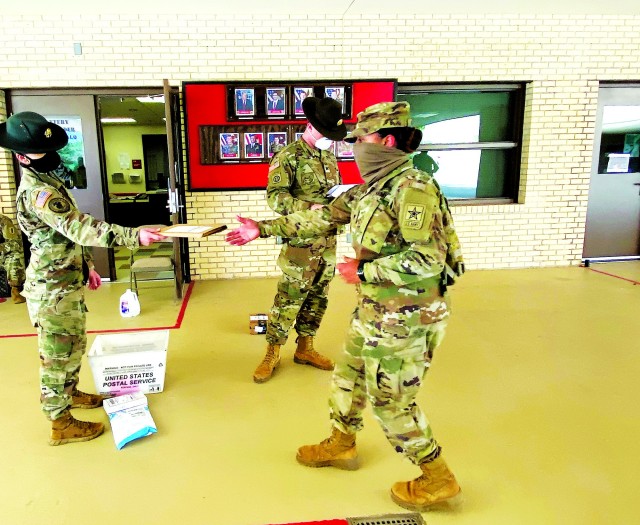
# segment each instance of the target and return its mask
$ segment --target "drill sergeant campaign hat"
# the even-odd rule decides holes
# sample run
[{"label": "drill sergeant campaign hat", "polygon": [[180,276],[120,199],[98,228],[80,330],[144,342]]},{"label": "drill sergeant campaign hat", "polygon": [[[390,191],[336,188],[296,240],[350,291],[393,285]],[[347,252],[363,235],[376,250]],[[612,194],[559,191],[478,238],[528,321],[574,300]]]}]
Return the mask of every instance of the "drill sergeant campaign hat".
[{"label": "drill sergeant campaign hat", "polygon": [[43,116],[34,112],[27,111],[14,114],[4,123],[0,124],[0,146],[19,153],[42,153],[53,152],[61,149],[68,143],[68,136],[63,128],[46,120]]},{"label": "drill sergeant campaign hat", "polygon": [[358,113],[357,118],[357,123],[355,129],[345,138],[345,142],[353,143],[360,137],[374,133],[385,128],[405,128],[416,129],[411,126],[410,109],[409,103],[401,101],[402,102],[386,102],[375,104]]},{"label": "drill sergeant campaign hat", "polygon": [[304,114],[308,120],[319,133],[328,138],[335,141],[341,141],[347,135],[347,130],[342,118],[342,105],[336,100],[329,98],[306,97],[302,102],[302,106]]}]

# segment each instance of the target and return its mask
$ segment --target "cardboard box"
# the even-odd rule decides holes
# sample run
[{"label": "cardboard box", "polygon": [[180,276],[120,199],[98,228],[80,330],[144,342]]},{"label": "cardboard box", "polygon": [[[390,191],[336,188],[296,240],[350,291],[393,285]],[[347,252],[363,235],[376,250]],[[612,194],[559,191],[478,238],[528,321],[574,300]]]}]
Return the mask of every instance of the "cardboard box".
[{"label": "cardboard box", "polygon": [[157,331],[134,332],[100,335],[96,336],[88,354],[88,358],[97,392],[101,394],[120,395],[136,392],[149,393],[163,392],[166,367],[166,359],[169,335],[169,330],[159,330]]},{"label": "cardboard box", "polygon": [[267,314],[254,314],[250,315],[250,319],[249,330],[251,335],[265,334],[266,332],[268,316]]}]

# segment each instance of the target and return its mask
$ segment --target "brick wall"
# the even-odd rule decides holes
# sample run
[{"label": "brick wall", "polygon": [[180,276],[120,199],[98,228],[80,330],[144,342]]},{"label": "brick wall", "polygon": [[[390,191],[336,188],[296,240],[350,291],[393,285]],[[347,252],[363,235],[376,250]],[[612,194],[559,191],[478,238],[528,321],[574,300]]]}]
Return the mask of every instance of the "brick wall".
[{"label": "brick wall", "polygon": [[[16,193],[15,178],[13,170],[11,153],[6,150],[0,148],[0,213],[9,217],[13,220],[15,225],[16,219],[16,210],[15,201]],[[0,90],[0,121],[4,121],[6,117],[7,113],[5,96],[4,92]]]},{"label": "brick wall", "polygon": [[[439,82],[528,81],[521,183],[518,204],[500,205],[456,206],[453,211],[469,268],[537,267],[576,264],[581,258],[599,81],[640,81],[636,55],[640,46],[639,15],[345,15],[259,15],[94,15],[7,16],[0,20],[0,89],[19,87],[66,87],[159,86],[163,77],[176,86],[185,80],[281,80],[332,78],[396,78],[401,82]],[[191,265],[194,278],[227,278],[276,275],[275,259],[278,249],[273,240],[259,240],[249,247],[231,248],[217,238],[191,243]],[[262,219],[273,215],[266,205],[263,192],[187,193],[189,220],[233,223],[238,212]],[[10,165],[0,158],[1,203],[6,206],[5,184],[11,188]],[[83,55],[73,55],[73,42],[82,42]],[[343,238],[339,253],[351,253]]]}]

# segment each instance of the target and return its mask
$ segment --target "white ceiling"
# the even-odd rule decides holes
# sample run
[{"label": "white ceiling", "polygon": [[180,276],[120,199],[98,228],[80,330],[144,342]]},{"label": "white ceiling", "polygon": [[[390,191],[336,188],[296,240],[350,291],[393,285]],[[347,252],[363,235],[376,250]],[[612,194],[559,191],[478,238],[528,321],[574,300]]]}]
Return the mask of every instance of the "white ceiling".
[{"label": "white ceiling", "polygon": [[280,0],[273,2],[266,0],[243,0],[239,2],[224,0],[181,0],[177,2],[160,2],[156,0],[112,0],[101,2],[90,2],[86,0],[66,0],[62,2],[47,0],[23,0],[19,2],[6,2],[0,10],[4,14],[60,14],[65,12],[74,14],[105,13],[209,13],[250,15],[262,13],[283,14],[331,14],[348,15],[387,13],[422,14],[466,13],[471,14],[495,13],[516,14],[640,14],[640,0],[610,0],[606,2],[599,0],[458,0],[446,2],[441,0],[325,0],[319,2],[306,2],[302,0]]}]

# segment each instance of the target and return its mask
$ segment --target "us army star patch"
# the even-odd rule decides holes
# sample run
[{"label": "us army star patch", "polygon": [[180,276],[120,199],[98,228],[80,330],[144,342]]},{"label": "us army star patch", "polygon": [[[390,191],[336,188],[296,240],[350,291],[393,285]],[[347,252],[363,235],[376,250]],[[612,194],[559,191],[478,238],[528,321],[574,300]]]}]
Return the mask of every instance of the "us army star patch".
[{"label": "us army star patch", "polygon": [[67,213],[70,209],[70,205],[65,199],[59,198],[55,198],[50,200],[48,206],[51,211],[55,213]]},{"label": "us army star patch", "polygon": [[405,214],[404,221],[404,227],[411,229],[420,229],[424,222],[425,208],[423,205],[413,204],[408,204]]}]

